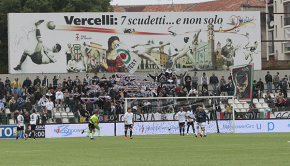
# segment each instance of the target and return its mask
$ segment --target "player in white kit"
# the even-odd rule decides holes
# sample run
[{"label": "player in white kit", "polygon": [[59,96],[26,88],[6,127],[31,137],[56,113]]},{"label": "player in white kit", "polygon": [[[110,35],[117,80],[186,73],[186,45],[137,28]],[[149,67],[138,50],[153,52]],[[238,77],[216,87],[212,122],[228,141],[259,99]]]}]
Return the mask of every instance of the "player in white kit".
[{"label": "player in white kit", "polygon": [[128,108],[128,110],[125,114],[124,116],[125,128],[125,139],[127,139],[127,131],[129,127],[130,130],[130,139],[133,139],[132,134],[133,125],[134,121],[132,110],[131,108]]},{"label": "player in white kit", "polygon": [[35,133],[36,123],[38,118],[38,114],[37,116],[36,112],[34,108],[32,111],[33,112],[30,116],[30,122],[31,130],[31,134],[30,138],[32,138],[33,137],[35,141],[36,136],[35,138]]},{"label": "player in white kit", "polygon": [[24,118],[22,114],[21,113],[21,112],[16,113],[18,114],[17,117],[17,133],[16,140],[18,140],[19,134],[21,130],[23,134],[25,139],[27,139],[27,136],[25,132],[24,131]]},{"label": "player in white kit", "polygon": [[188,134],[190,126],[192,126],[193,132],[193,134],[197,137],[195,134],[194,121],[194,115],[192,111],[191,110],[187,111],[186,117],[187,121],[187,135],[190,135]]},{"label": "player in white kit", "polygon": [[[184,133],[185,129],[184,128],[185,126],[186,114],[187,116],[186,112],[183,111],[183,107],[180,107],[180,109],[175,118],[176,119],[178,119],[180,132],[180,136],[183,135],[184,136]],[[183,134],[181,134],[181,130],[183,133]]]}]

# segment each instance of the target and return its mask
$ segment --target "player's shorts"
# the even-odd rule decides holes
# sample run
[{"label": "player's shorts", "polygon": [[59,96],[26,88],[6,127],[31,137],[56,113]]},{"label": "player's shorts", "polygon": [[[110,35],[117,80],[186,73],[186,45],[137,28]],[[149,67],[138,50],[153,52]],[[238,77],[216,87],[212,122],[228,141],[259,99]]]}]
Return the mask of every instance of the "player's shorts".
[{"label": "player's shorts", "polygon": [[132,124],[125,124],[125,129],[129,129],[128,128],[130,129],[134,127],[133,126]]},{"label": "player's shorts", "polygon": [[31,130],[35,130],[36,129],[36,125],[31,125]]},{"label": "player's shorts", "polygon": [[42,56],[41,52],[34,52],[31,56],[31,60],[36,64],[42,64]]},{"label": "player's shorts", "polygon": [[193,121],[189,122],[187,122],[187,125],[190,126],[190,125],[193,126]]},{"label": "player's shorts", "polygon": [[90,123],[88,124],[89,130],[94,130],[96,127],[94,124]]},{"label": "player's shorts", "polygon": [[197,125],[203,128],[204,128],[206,123],[204,122],[197,122]]},{"label": "player's shorts", "polygon": [[184,127],[185,123],[186,122],[179,122],[179,127]]},{"label": "player's shorts", "polygon": [[24,130],[24,126],[19,126],[21,127],[17,127],[17,131],[21,131]]}]

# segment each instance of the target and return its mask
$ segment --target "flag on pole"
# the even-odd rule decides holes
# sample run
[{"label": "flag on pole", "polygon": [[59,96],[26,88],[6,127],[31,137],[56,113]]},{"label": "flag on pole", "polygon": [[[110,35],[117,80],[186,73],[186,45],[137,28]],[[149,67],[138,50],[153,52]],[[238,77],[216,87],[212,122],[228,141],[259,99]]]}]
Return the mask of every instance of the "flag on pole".
[{"label": "flag on pole", "polygon": [[247,65],[243,65],[235,66],[231,67],[231,70],[233,82],[235,86],[235,95],[238,99],[240,101],[246,101],[250,102],[252,101],[253,81],[253,68],[254,70],[253,64],[245,64]]}]

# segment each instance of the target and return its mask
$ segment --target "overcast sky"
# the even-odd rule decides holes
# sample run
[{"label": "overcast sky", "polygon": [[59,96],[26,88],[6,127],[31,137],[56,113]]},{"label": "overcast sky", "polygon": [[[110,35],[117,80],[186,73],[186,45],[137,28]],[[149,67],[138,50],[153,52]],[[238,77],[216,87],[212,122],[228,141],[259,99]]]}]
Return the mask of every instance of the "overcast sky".
[{"label": "overcast sky", "polygon": [[140,5],[157,4],[171,4],[173,2],[175,4],[181,4],[192,3],[196,3],[210,1],[215,1],[213,0],[112,0],[111,3],[111,5],[117,5],[115,4],[122,5]]}]

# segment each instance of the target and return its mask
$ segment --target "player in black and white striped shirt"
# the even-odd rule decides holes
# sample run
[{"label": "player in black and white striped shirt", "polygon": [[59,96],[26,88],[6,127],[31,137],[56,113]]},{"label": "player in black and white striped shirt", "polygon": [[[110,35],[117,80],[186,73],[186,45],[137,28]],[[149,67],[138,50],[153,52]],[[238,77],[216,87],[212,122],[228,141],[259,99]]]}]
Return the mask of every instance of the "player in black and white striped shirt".
[{"label": "player in black and white striped shirt", "polygon": [[27,139],[27,136],[25,132],[24,131],[24,118],[22,114],[20,113],[22,112],[17,112],[17,133],[16,140],[18,140],[19,134],[21,130],[23,134],[25,139]]},{"label": "player in black and white striped shirt", "polygon": [[32,135],[35,140],[35,130],[38,117],[38,114],[37,116],[36,112],[34,108],[32,111],[33,112],[30,116],[30,122],[31,130],[31,134],[30,138],[32,138]]}]

